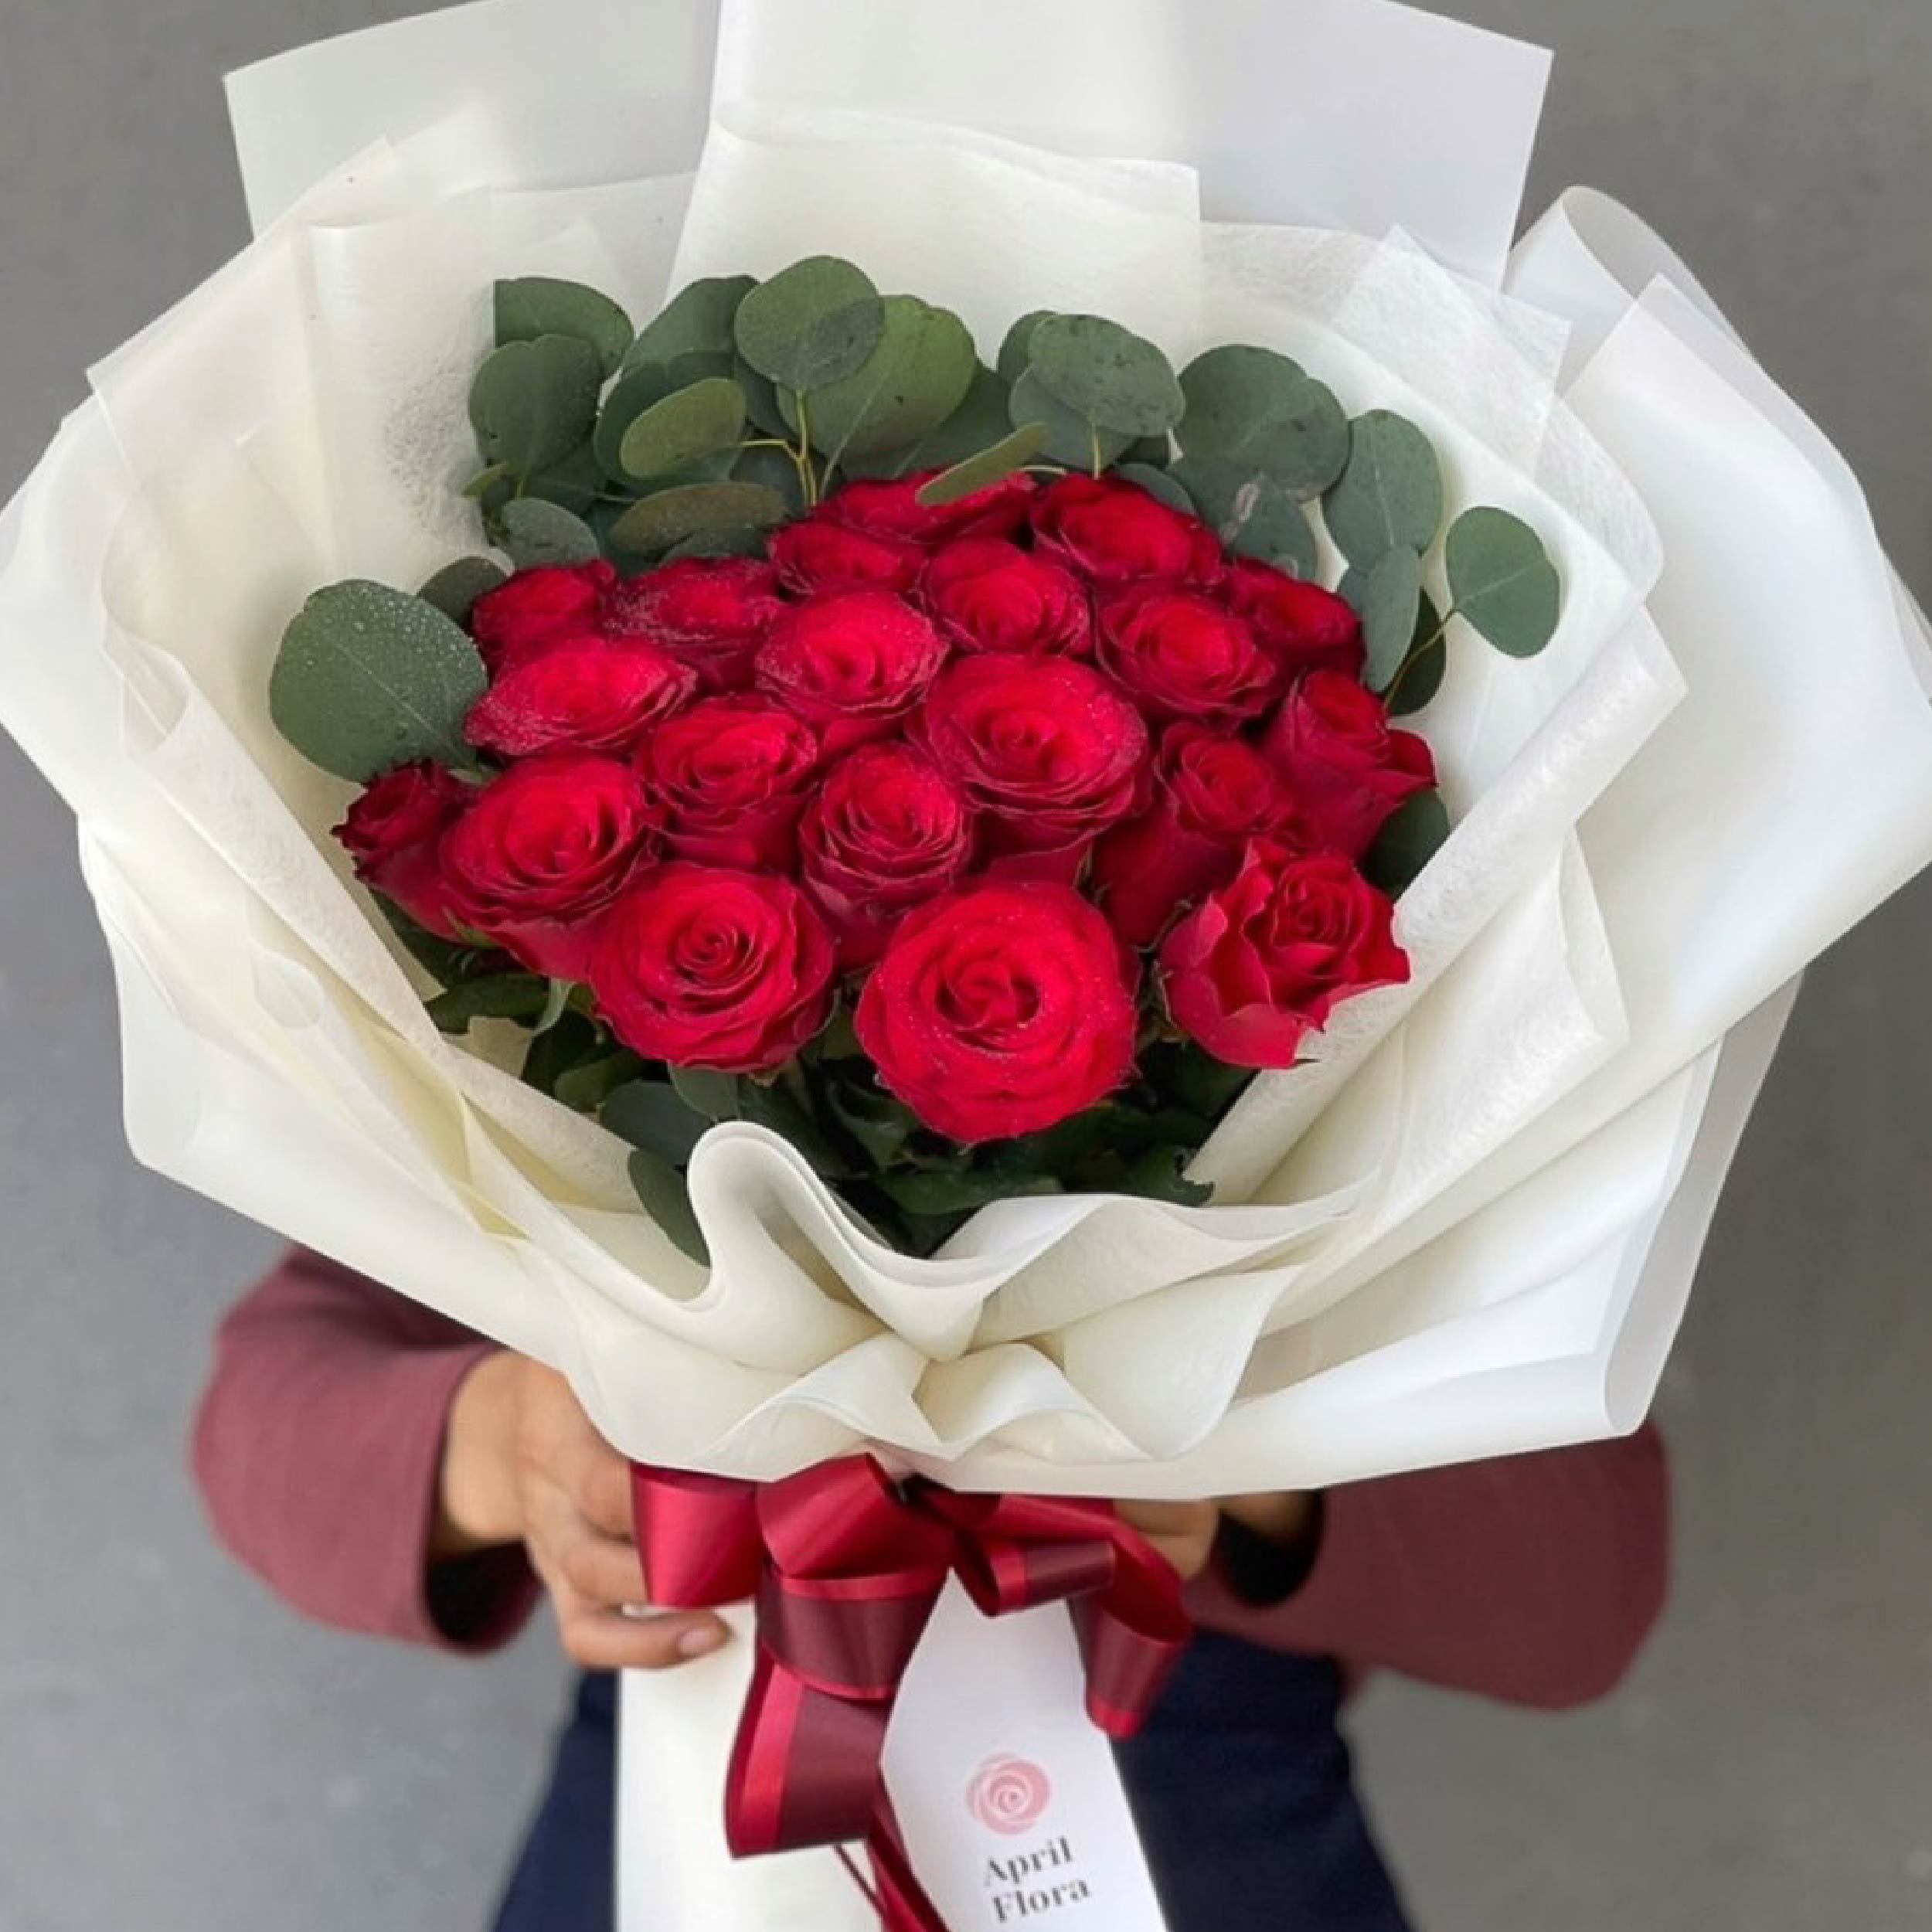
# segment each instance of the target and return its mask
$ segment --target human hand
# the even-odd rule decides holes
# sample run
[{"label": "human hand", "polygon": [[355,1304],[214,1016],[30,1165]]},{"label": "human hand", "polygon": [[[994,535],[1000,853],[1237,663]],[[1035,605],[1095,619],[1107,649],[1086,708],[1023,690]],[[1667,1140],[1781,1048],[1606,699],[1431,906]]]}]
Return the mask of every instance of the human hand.
[{"label": "human hand", "polygon": [[1279,1492],[1224,1498],[1218,1502],[1125,1502],[1117,1505],[1121,1517],[1143,1535],[1187,1582],[1205,1570],[1212,1556],[1225,1518],[1239,1524],[1264,1542],[1289,1553],[1299,1550],[1312,1533],[1317,1518],[1315,1498],[1308,1492]]},{"label": "human hand", "polygon": [[447,1421],[432,1560],[445,1560],[492,1547],[521,1543],[553,1600],[563,1649],[578,1664],[595,1669],[668,1668],[717,1650],[730,1634],[721,1619],[709,1611],[639,1612],[645,1590],[635,1545],[629,1468],[626,1461],[599,1435],[563,1377],[529,1359],[503,1350],[483,1357],[460,1383]]}]

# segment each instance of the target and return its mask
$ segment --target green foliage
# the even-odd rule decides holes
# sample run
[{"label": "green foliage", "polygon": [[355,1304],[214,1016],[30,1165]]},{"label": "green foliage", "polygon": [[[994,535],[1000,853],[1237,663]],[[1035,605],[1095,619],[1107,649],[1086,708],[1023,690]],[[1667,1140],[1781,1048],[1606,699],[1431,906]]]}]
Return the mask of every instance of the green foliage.
[{"label": "green foliage", "polygon": [[1229,345],[1208,351],[1189,365],[1179,378],[1186,409],[1175,433],[1184,451],[1190,456],[1222,457],[1252,466],[1300,500],[1316,497],[1337,481],[1349,457],[1350,434],[1346,416],[1332,391],[1287,357],[1253,346]]},{"label": "green foliage", "polygon": [[604,1100],[598,1113],[602,1124],[635,1148],[648,1150],[677,1168],[687,1165],[699,1141],[714,1123],[712,1117],[692,1107],[667,1080],[639,1078],[617,1086]]},{"label": "green foliage", "polygon": [[1235,458],[1209,456],[1185,456],[1174,464],[1169,474],[1186,491],[1202,517],[1226,546],[1237,554],[1260,559],[1297,577],[1311,577],[1318,569],[1318,553],[1314,532],[1296,497],[1265,472]]},{"label": "green foliage", "polygon": [[886,308],[869,278],[855,266],[834,257],[804,258],[745,293],[734,314],[733,332],[736,352],[753,369],[794,395],[814,392],[856,373],[877,347],[886,325]]},{"label": "green foliage", "polygon": [[512,500],[499,514],[505,547],[519,570],[544,566],[580,564],[594,560],[601,553],[597,534],[581,519],[558,505],[534,496]]},{"label": "green foliage", "polygon": [[618,463],[624,474],[638,480],[673,475],[722,452],[735,451],[744,431],[747,406],[743,391],[730,378],[714,376],[674,392],[641,409],[624,429],[619,444]]},{"label": "green foliage", "polygon": [[548,335],[573,337],[586,342],[597,355],[601,375],[607,377],[617,371],[632,342],[632,325],[624,311],[607,295],[582,284],[544,277],[498,281],[495,291],[495,335],[497,345],[533,341]]},{"label": "green foliage", "polygon": [[1408,889],[1447,838],[1451,825],[1441,794],[1432,790],[1415,794],[1404,802],[1388,820],[1362,860],[1363,873],[1390,896],[1398,898]]},{"label": "green foliage", "polygon": [[525,972],[511,972],[463,981],[426,1002],[426,1009],[440,1031],[454,1034],[464,1033],[474,1019],[495,1019],[536,1022],[544,1014],[551,998],[551,981],[545,977]]},{"label": "green foliage", "polygon": [[1345,468],[1323,499],[1328,532],[1348,563],[1359,569],[1369,570],[1390,548],[1406,547],[1425,554],[1433,546],[1444,515],[1444,487],[1439,459],[1426,436],[1408,420],[1386,410],[1374,410],[1353,421]]},{"label": "green foliage", "polygon": [[481,597],[507,582],[506,573],[491,560],[478,556],[457,560],[435,573],[416,594],[459,624],[467,624],[471,611]]},{"label": "green foliage", "polygon": [[646,497],[627,509],[612,527],[609,540],[615,549],[645,556],[659,555],[696,537],[770,529],[784,522],[788,512],[785,500],[770,488],[752,483],[726,481],[686,485]]},{"label": "green foliage", "polygon": [[1010,431],[996,443],[947,469],[927,482],[917,493],[917,502],[928,507],[949,505],[989,487],[1033,461],[1042,451],[1048,434],[1042,424],[1029,423]]},{"label": "green foliage", "polygon": [[485,463],[502,468],[520,488],[533,475],[568,457],[591,434],[597,413],[603,371],[596,351],[579,337],[553,334],[506,344],[489,355],[478,372],[471,391],[468,409]]},{"label": "green foliage", "polygon": [[683,1253],[701,1265],[709,1265],[709,1253],[694,1210],[685,1175],[658,1154],[643,1148],[636,1148],[628,1157],[628,1170],[631,1183],[648,1216]]},{"label": "green foliage", "polygon": [[1388,550],[1361,578],[1359,609],[1366,655],[1365,680],[1372,691],[1386,692],[1415,642],[1423,590],[1421,555],[1413,549],[1399,545]]},{"label": "green foliage", "polygon": [[648,365],[668,369],[679,357],[692,354],[730,356],[735,349],[734,321],[743,298],[756,284],[754,278],[746,276],[702,278],[687,285],[641,332],[624,358],[623,369],[625,373]]},{"label": "green foliage", "polygon": [[825,383],[809,394],[809,424],[811,444],[835,464],[850,456],[872,457],[912,444],[939,430],[966,400],[979,364],[972,338],[957,315],[908,295],[883,298],[884,326],[876,345],[861,366],[845,378]]},{"label": "green foliage", "polygon": [[1512,657],[1526,658],[1539,653],[1552,639],[1560,620],[1561,580],[1538,534],[1521,519],[1498,508],[1475,508],[1462,514],[1450,529],[1445,546],[1445,560],[1454,610],[1497,649]]},{"label": "green foliage", "polygon": [[1165,354],[1154,344],[1114,323],[1097,316],[1049,315],[1036,321],[1026,338],[1027,372],[1053,399],[1100,429],[1135,438],[1165,434],[1181,420],[1186,403],[1179,381]]}]

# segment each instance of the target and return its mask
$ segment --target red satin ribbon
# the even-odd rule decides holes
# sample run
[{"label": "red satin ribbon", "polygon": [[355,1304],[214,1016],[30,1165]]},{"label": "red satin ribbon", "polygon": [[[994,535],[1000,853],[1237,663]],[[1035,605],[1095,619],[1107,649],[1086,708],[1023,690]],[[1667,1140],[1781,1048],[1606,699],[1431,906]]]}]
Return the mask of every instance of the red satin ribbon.
[{"label": "red satin ribbon", "polygon": [[900,1683],[947,1577],[956,1574],[982,1612],[995,1616],[1053,1601],[1069,1602],[1083,1652],[1089,1715],[1112,1737],[1129,1736],[1145,1719],[1191,1633],[1175,1571],[1107,1504],[1066,1498],[963,1495],[921,1479],[896,1484],[869,1456],[825,1463],[778,1483],[758,1485],[633,1464],[638,1543],[649,1600],[662,1608],[714,1607],[749,1598],[757,1603],[757,1646],[753,1682],[736,1741],[726,1790],[726,1839],[736,1856],[864,1839],[872,1861],[877,1904],[886,1932],[946,1932],[942,1920],[912,1872],[879,1772],[885,1734]]}]

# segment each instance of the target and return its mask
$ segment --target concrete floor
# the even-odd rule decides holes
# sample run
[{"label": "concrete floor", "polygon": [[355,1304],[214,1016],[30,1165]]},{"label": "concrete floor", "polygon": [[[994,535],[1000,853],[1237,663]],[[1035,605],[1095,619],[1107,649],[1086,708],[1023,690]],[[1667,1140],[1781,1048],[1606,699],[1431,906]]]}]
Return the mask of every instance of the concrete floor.
[{"label": "concrete floor", "polygon": [[[1932,883],[1921,883],[1818,969],[1736,1172],[1665,1399],[1681,1488],[1679,1583],[1669,1622],[1628,1687],[1599,1709],[1553,1719],[1392,1684],[1369,1693],[1356,1724],[1367,1784],[1424,1932],[1896,1932],[1932,1924],[1932,1471],[1924,1420],[1931,1375]],[[301,1625],[213,1551],[182,1472],[182,1432],[216,1312],[274,1250],[272,1239],[134,1169],[120,1142],[109,977],[57,804],[10,748],[0,750],[0,1249],[9,1264],[0,1393],[0,1932],[467,1932],[478,1926],[535,1783],[563,1675],[539,1629],[507,1658],[481,1666],[405,1654]],[[1464,14],[1555,46],[1560,56],[1532,202],[1577,179],[1618,193],[1664,224],[1760,350],[1852,458],[1906,577],[1932,597],[1932,0],[1460,0]],[[0,495],[26,471],[97,357],[216,264],[244,236],[216,81],[221,71],[287,45],[413,9],[392,0],[0,0]]]}]

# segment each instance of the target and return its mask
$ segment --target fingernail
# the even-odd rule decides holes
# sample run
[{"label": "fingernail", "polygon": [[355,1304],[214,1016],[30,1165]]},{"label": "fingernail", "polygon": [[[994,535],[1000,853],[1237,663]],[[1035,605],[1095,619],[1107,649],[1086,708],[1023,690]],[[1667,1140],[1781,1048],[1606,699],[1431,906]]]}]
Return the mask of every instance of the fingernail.
[{"label": "fingernail", "polygon": [[677,1647],[679,1655],[687,1658],[693,1658],[714,1652],[721,1647],[726,1639],[726,1632],[718,1625],[695,1627],[685,1631],[679,1639]]}]

